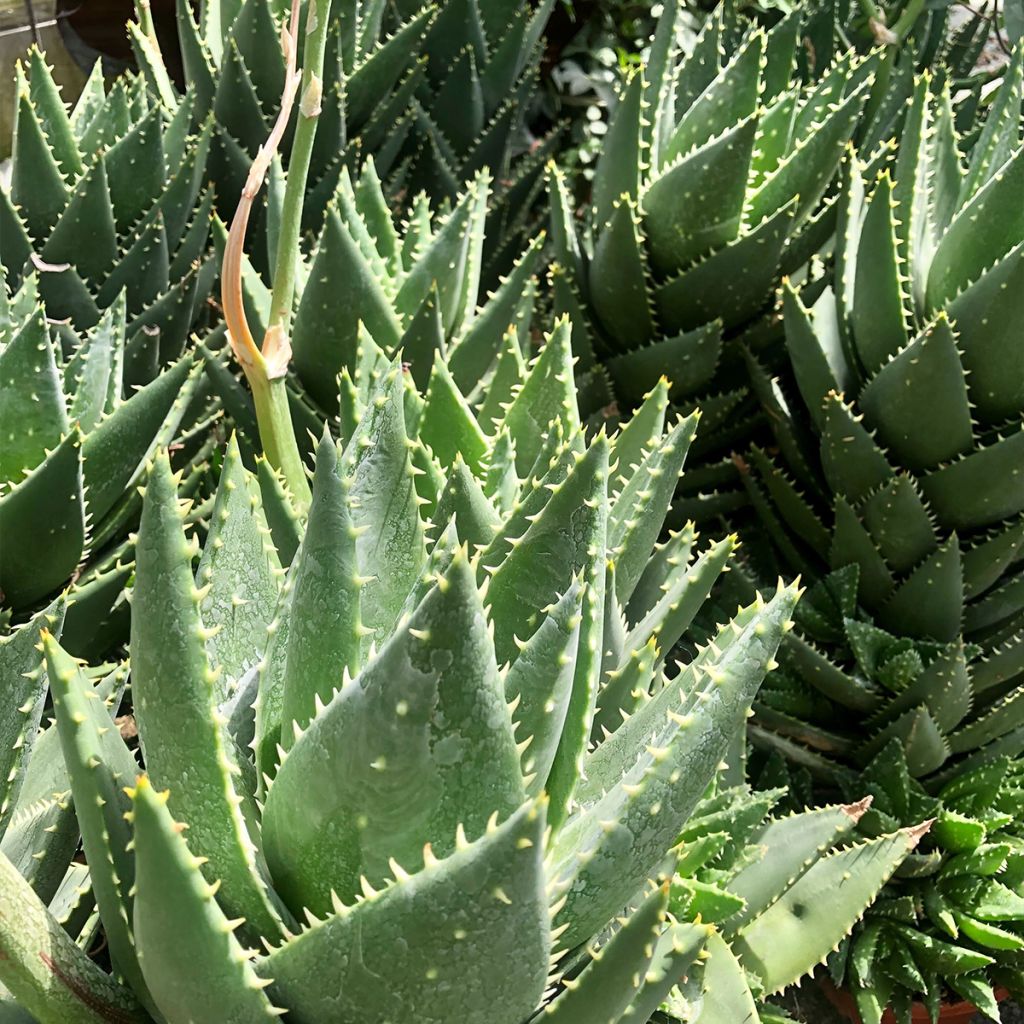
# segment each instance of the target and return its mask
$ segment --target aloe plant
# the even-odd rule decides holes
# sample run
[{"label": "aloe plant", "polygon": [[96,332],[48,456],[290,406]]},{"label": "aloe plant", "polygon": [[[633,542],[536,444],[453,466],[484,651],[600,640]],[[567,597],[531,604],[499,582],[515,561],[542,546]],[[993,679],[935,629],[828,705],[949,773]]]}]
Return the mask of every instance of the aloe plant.
[{"label": "aloe plant", "polygon": [[158,368],[182,354],[190,330],[203,308],[217,271],[207,251],[212,196],[206,187],[210,126],[200,118],[193,128],[194,97],[172,112],[152,101],[140,77],[116,80],[107,94],[98,64],[73,109],[67,110],[41,53],[33,48],[17,71],[17,101],[9,192],[0,187],[0,263],[9,289],[17,288],[26,275],[35,275],[38,294],[68,349],[75,344],[74,333],[90,330],[125,293],[127,345],[125,375],[131,385],[150,382]]},{"label": "aloe plant", "polygon": [[725,48],[726,25],[719,15],[709,20],[688,56],[680,55],[674,30],[678,5],[668,4],[646,63],[625,81],[595,171],[590,209],[581,230],[575,222],[566,184],[556,168],[551,173],[552,235],[557,255],[550,283],[556,309],[572,314],[581,374],[589,375],[596,408],[615,398],[626,407],[634,405],[663,373],[673,381],[673,401],[685,412],[700,403],[707,421],[699,452],[707,463],[691,480],[697,489],[678,505],[678,515],[709,515],[735,505],[735,468],[726,455],[758,429],[759,409],[750,392],[740,339],[752,345],[765,331],[762,319],[781,275],[798,270],[821,249],[834,227],[835,206],[824,198],[869,99],[878,57],[843,56],[822,80],[804,89],[795,73],[799,15],[788,18],[768,32],[752,27],[735,47]]},{"label": "aloe plant", "polygon": [[1019,52],[1008,69],[984,130],[964,161],[952,123],[948,91],[921,78],[894,166],[866,183],[860,163],[849,163],[832,279],[785,287],[782,300],[791,373],[770,388],[780,458],[754,450],[744,477],[773,539],[789,564],[824,578],[821,600],[802,637],[790,643],[778,689],[764,695],[764,722],[801,761],[827,772],[830,758],[862,764],[894,737],[902,742],[913,775],[949,774],[997,753],[1021,752],[1022,602],[1019,555],[1024,497],[1018,485],[1023,405],[1018,348],[1011,338],[1019,313],[1024,226],[1016,200],[1024,175],[1024,154],[1019,147],[1022,60]]},{"label": "aloe plant", "polygon": [[[552,905],[562,948],[571,949],[597,935],[658,868],[709,780],[768,663],[796,597],[791,588],[751,610],[716,650],[648,698],[630,721],[589,754],[587,745],[606,673],[630,671],[632,649],[647,646],[654,656],[632,670],[638,688],[663,673],[658,640],[668,647],[728,557],[729,541],[711,548],[700,565],[676,572],[676,590],[638,618],[628,646],[619,609],[637,587],[667,504],[666,482],[675,481],[694,425],[684,420],[665,434],[650,414],[613,443],[600,437],[585,451],[574,404],[567,326],[562,324],[529,373],[493,436],[485,435],[439,360],[424,396],[366,338],[366,369],[355,382],[364,411],[345,449],[328,437],[319,445],[309,518],[286,582],[253,479],[230,450],[197,575],[169,465],[161,454],[147,483],[132,599],[132,694],[148,776],[172,793],[169,804],[144,782],[135,789],[131,855],[116,784],[134,765],[84,676],[47,640],[56,711],[76,807],[97,809],[79,821],[93,872],[93,885],[120,975],[136,979],[135,995],[173,1021],[284,1005],[298,1018],[321,1019],[338,994],[315,983],[321,947],[342,958],[352,927],[386,941],[396,913],[406,929],[434,929],[440,912],[467,936],[446,935],[396,971],[394,995],[427,1016],[494,1013],[489,995],[475,1010],[472,990],[441,983],[440,972],[477,972],[509,942],[521,965],[500,1006],[510,1021],[526,1018],[547,985]],[[5,983],[37,1018],[60,1019],[28,964],[4,972]],[[347,1013],[393,1014],[375,984],[346,986]],[[661,889],[638,918],[642,949],[665,914]],[[448,481],[441,475],[428,442],[457,444]],[[237,957],[262,935],[278,948],[253,966]],[[216,709],[232,697],[243,706],[235,735]],[[631,709],[642,694],[618,685],[604,700]],[[616,857],[617,839],[629,828],[643,856]],[[637,516],[637,492],[650,483],[663,495]],[[621,482],[611,460],[633,451],[633,466]],[[300,933],[293,918],[308,908],[321,921]],[[547,442],[533,431],[543,409],[553,416]],[[329,814],[326,833],[308,814],[296,814],[303,805]],[[103,808],[80,787],[105,786]],[[172,825],[172,813],[189,824],[188,841]],[[225,921],[245,916],[236,939]],[[189,944],[173,939],[178,926],[193,934]],[[318,796],[295,801],[318,778]],[[384,804],[363,802],[370,783]],[[372,745],[354,760],[352,743]],[[208,857],[204,882],[195,857]],[[633,947],[628,928],[617,945]],[[257,976],[274,980],[265,994]]]},{"label": "aloe plant", "polygon": [[[201,367],[188,352],[176,358],[164,371],[133,393],[128,386],[131,341],[126,337],[127,305],[123,291],[92,329],[80,337],[68,324],[55,331],[39,296],[40,276],[31,272],[13,295],[9,295],[0,276],[0,428],[6,440],[0,462],[0,588],[4,610],[21,617],[74,581],[81,602],[73,614],[76,634],[100,631],[109,608],[103,596],[113,582],[115,592],[128,576],[116,562],[124,553],[125,535],[141,504],[136,488],[155,449],[184,437],[181,424],[190,422],[204,407]],[[67,355],[61,342],[70,342]]]},{"label": "aloe plant", "polygon": [[[252,262],[268,279],[276,262],[279,231],[290,229],[281,164],[290,171],[293,160],[308,164],[308,174],[300,175],[309,194],[302,227],[316,234],[322,226],[322,212],[345,170],[353,175],[366,159],[373,158],[390,203],[406,205],[422,191],[436,203],[454,199],[467,182],[487,167],[502,189],[491,213],[486,264],[489,284],[512,265],[523,236],[530,228],[532,202],[543,187],[543,166],[555,138],[532,139],[526,125],[537,87],[542,34],[553,0],[536,6],[451,0],[433,4],[411,0],[390,4],[342,0],[325,6],[316,19],[321,51],[316,98],[321,120],[315,143],[299,143],[301,118],[283,134],[266,211],[257,210],[250,234]],[[187,98],[195,96],[194,119],[197,125],[213,110],[214,140],[211,163],[222,218],[229,219],[253,161],[274,120],[287,74],[278,34],[288,5],[251,0],[205,0],[195,13],[187,3],[178,4],[178,23]],[[170,111],[182,103],[140,6],[140,24],[130,26],[136,55],[154,96]]]},{"label": "aloe plant", "polygon": [[0,607],[20,619],[75,580],[79,587],[68,627],[75,651],[102,652],[106,639],[117,638],[109,617],[131,563],[125,537],[140,504],[135,489],[156,446],[175,443],[182,468],[203,447],[210,409],[205,387],[186,340],[201,316],[217,269],[208,255],[210,193],[204,190],[208,130],[192,135],[186,117],[169,118],[150,102],[140,79],[121,79],[106,93],[97,67],[72,111],[65,108],[42,55],[33,48],[17,71],[17,111],[9,192],[0,186],[0,415],[5,442],[0,462]]},{"label": "aloe plant", "polygon": [[[5,848],[3,983],[40,1022],[98,1020],[96,1007],[114,1007],[129,1020],[247,1020],[285,1008],[298,1020],[526,1020],[541,1005],[549,1017],[574,1021],[599,1007],[616,1020],[662,1004],[707,944],[704,982],[752,999],[737,957],[772,991],[806,971],[838,941],[920,836],[907,829],[823,857],[864,808],[841,808],[760,825],[770,800],[723,844],[721,799],[699,805],[785,632],[797,595],[792,586],[744,609],[689,663],[667,672],[664,658],[728,561],[732,539],[690,552],[654,547],[696,421],[664,425],[665,394],[659,390],[619,434],[585,441],[575,403],[568,324],[562,321],[486,433],[439,357],[424,392],[366,336],[351,391],[360,415],[344,446],[326,434],[317,449],[311,504],[291,566],[284,572],[258,484],[230,445],[198,567],[168,459],[160,453],[146,486],[132,595],[131,686],[146,774],[124,795],[138,764],[109,720],[120,694],[109,675],[99,685],[58,646],[59,607],[17,632],[1,652],[6,673],[15,650],[31,664],[41,626],[47,671],[19,677],[39,710],[48,676],[57,720],[10,775],[27,791],[37,758],[53,759],[55,730],[89,868],[91,889],[119,980],[97,970],[71,938],[51,944],[56,970],[40,970],[25,937],[57,934],[44,901]],[[836,875],[853,874],[842,909],[808,946],[775,943],[778,928],[799,927],[800,907]],[[729,889],[720,932],[696,922],[704,903]],[[35,832],[21,811],[18,826],[53,855],[59,828]],[[329,964],[350,965],[355,942],[370,973],[349,970],[342,988]],[[613,921],[626,905],[635,908],[621,927]]]},{"label": "aloe plant", "polygon": [[[718,1024],[738,1020],[774,1024],[784,1019],[767,999],[809,974],[847,940],[851,924],[876,896],[879,878],[890,873],[892,864],[881,831],[864,841],[851,842],[854,830],[872,806],[871,796],[854,804],[826,806],[778,817],[767,816],[785,790],[752,792],[747,786],[738,786],[709,793],[683,830],[677,869],[669,899],[670,910],[681,920],[699,920],[714,926],[700,963],[668,998],[665,1008],[673,1018],[692,1024]],[[928,829],[928,825],[904,830],[912,847]]]}]

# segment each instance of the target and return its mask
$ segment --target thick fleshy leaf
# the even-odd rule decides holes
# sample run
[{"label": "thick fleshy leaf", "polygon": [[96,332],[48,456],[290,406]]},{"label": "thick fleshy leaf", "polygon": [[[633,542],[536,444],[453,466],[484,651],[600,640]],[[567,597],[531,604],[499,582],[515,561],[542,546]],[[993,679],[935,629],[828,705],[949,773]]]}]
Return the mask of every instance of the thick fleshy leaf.
[{"label": "thick fleshy leaf", "polygon": [[1024,241],[998,263],[969,285],[949,304],[948,311],[958,333],[963,366],[968,374],[967,383],[975,415],[985,423],[998,425],[1018,414],[1024,406],[1024,364],[1020,346],[1013,342],[1015,327],[1024,316]]},{"label": "thick fleshy leaf", "polygon": [[207,881],[201,870],[202,862],[189,850],[184,831],[168,812],[168,793],[157,793],[144,775],[131,791],[136,877],[134,924],[136,945],[146,983],[161,1013],[169,1020],[182,1019],[198,1022],[244,1024],[277,1017],[234,932],[238,923],[227,920],[215,896],[217,889]]},{"label": "thick fleshy leaf", "polygon": [[591,954],[591,960],[564,990],[546,1007],[543,1018],[551,1024],[604,1024],[609,1021],[617,1022],[637,996],[654,955],[658,937],[664,926],[668,897],[668,884],[657,887],[625,921],[600,951]]},{"label": "thick fleshy leaf", "polygon": [[745,967],[755,972],[768,992],[776,993],[798,979],[807,969],[800,937],[809,934],[817,936],[827,948],[838,942],[879,891],[909,851],[915,848],[927,826],[902,831],[842,850],[818,861],[778,901],[739,932],[731,945]]},{"label": "thick fleshy leaf", "polygon": [[928,281],[927,298],[932,309],[939,309],[1019,243],[1024,231],[1024,205],[1015,200],[1024,188],[1024,148],[1019,148],[1012,158],[1004,164],[956,215],[940,240],[933,259]]},{"label": "thick fleshy leaf", "polygon": [[359,616],[361,584],[356,564],[356,532],[349,507],[347,486],[339,475],[337,451],[334,440],[326,435],[318,446],[313,484],[313,496],[303,539],[293,565],[290,587],[286,668],[283,675],[282,743],[287,749],[293,742],[293,723],[304,728],[314,714],[317,701],[327,701],[341,684],[345,669],[354,674],[360,662],[361,630]]},{"label": "thick fleshy leaf", "polygon": [[218,631],[206,641],[209,663],[219,669],[213,699],[220,704],[234,691],[244,674],[256,665],[277,603],[281,572],[280,564],[263,511],[260,488],[254,476],[246,471],[242,463],[236,436],[228,443],[211,518],[211,525],[196,576],[197,585],[205,591],[199,609],[204,626]]},{"label": "thick fleshy leaf", "polygon": [[[358,326],[361,321],[378,344],[388,349],[399,344],[401,333],[397,317],[379,281],[335,209],[328,212],[312,267],[296,313],[292,341],[294,365],[297,373],[318,403],[329,412],[338,407],[336,377],[344,366],[354,371]],[[345,316],[334,315],[337,309],[347,309]]]},{"label": "thick fleshy leaf", "polygon": [[[752,229],[710,255],[706,259],[656,288],[654,302],[660,322],[666,330],[687,331],[720,317],[726,329],[738,326],[756,314],[767,302],[776,283],[779,260],[793,223],[795,203],[791,202],[776,210]],[[645,340],[649,333],[634,329],[629,336],[635,344]]]},{"label": "thick fleshy leaf", "polygon": [[0,638],[0,683],[6,696],[4,708],[0,714],[0,837],[5,833],[16,808],[39,727],[48,685],[47,674],[38,651],[41,630],[46,629],[59,635],[65,615],[65,602],[59,599],[13,632]]},{"label": "thick fleshy leaf", "polygon": [[509,816],[525,797],[511,724],[477,585],[465,551],[456,554],[442,578],[354,681],[347,682],[296,741],[279,769],[268,796],[263,821],[264,850],[275,884],[296,912],[305,906],[320,914],[330,911],[332,889],[348,903],[360,892],[360,875],[376,885],[390,876],[389,857],[411,872],[423,867],[425,842],[445,856],[455,848],[458,826],[473,840],[483,835],[490,815]]},{"label": "thick fleshy leaf", "polygon": [[678,272],[700,257],[735,239],[739,234],[749,166],[757,127],[757,118],[749,118],[698,150],[685,156],[668,168],[646,189],[641,198],[644,226],[650,261],[654,270],[664,275]]},{"label": "thick fleshy leaf", "polygon": [[47,325],[44,310],[40,307],[27,319],[0,353],[0,436],[4,437],[0,451],[0,482],[17,481],[42,462],[49,450],[57,446],[68,428],[66,404],[57,367],[57,358]]},{"label": "thick fleshy leaf", "polygon": [[572,368],[571,329],[567,319],[558,321],[537,358],[530,366],[522,387],[516,394],[497,429],[507,429],[516,444],[516,467],[520,476],[524,476],[532,466],[553,423],[559,422],[568,437],[580,426]]},{"label": "thick fleshy leaf", "polygon": [[530,795],[536,795],[543,789],[560,742],[562,729],[572,692],[582,614],[582,588],[576,580],[548,611],[545,620],[525,645],[505,676],[505,693],[513,712],[514,729],[519,742],[530,742],[522,754],[522,770]]},{"label": "thick fleshy leaf", "polygon": [[116,969],[152,1013],[154,1007],[142,976],[132,933],[132,899],[130,891],[134,881],[134,859],[128,848],[133,834],[124,816],[131,806],[123,791],[134,782],[139,769],[118,730],[112,728],[109,713],[101,698],[83,672],[49,634],[44,635],[44,653],[54,695],[54,706],[65,762],[68,767],[82,841],[90,869],[90,881],[104,926],[104,932]]},{"label": "thick fleshy leaf", "polygon": [[0,961],[0,981],[39,1024],[108,1024],[113,1019],[128,1024],[145,1024],[149,1019],[129,990],[99,968],[64,930],[6,856],[0,854],[0,941],[7,955]]},{"label": "thick fleshy leaf", "polygon": [[[779,645],[796,600],[796,591],[782,588],[773,600],[752,610],[742,628],[738,623],[727,638],[720,637],[721,647],[676,676],[588,757],[584,766],[585,786],[576,796],[585,803],[560,829],[550,855],[550,872],[567,899],[555,922],[570,926],[561,941],[568,949],[591,937],[657,867],[689,817],[717,768],[736,729],[740,727]],[[618,852],[624,843],[632,852],[626,868]]]},{"label": "thick fleshy leaf", "polygon": [[[338,906],[336,913],[286,943],[257,965],[258,974],[273,981],[272,993],[298,1024],[318,1024],[339,1012],[370,1024],[406,1019],[431,1024],[519,1024],[534,1011],[546,983],[550,949],[548,904],[542,859],[544,824],[543,809],[529,804],[478,841],[457,850],[445,860],[432,860],[411,877],[402,872],[394,883],[353,907]],[[340,976],[335,968],[339,963],[349,966]],[[365,963],[375,964],[372,973],[360,968]]]},{"label": "thick fleshy leaf", "polygon": [[613,113],[594,173],[592,200],[594,220],[598,228],[603,228],[612,217],[616,206],[624,195],[633,200],[637,199],[641,169],[644,162],[642,151],[642,113],[645,85],[643,73],[635,72],[625,85]]},{"label": "thick fleshy leaf", "polygon": [[[171,789],[175,813],[188,823],[190,845],[196,855],[209,858],[211,877],[222,881],[221,900],[231,913],[244,915],[251,933],[272,936],[282,927],[257,870],[257,853],[246,823],[244,806],[235,789],[230,743],[220,723],[215,704],[214,672],[205,648],[206,632],[198,609],[202,596],[195,586],[192,567],[193,548],[186,539],[174,480],[165,454],[159,454],[149,477],[136,547],[136,576],[132,596],[131,660],[134,707],[148,774]],[[161,997],[147,976],[159,1004]]]},{"label": "thick fleshy leaf", "polygon": [[378,385],[355,434],[346,447],[341,471],[350,481],[350,495],[354,524],[361,529],[355,544],[360,575],[373,578],[361,590],[361,622],[368,630],[362,646],[367,650],[372,639],[379,643],[390,635],[406,597],[420,574],[426,558],[423,528],[419,513],[403,405],[403,374],[400,364],[392,364]]},{"label": "thick fleshy leaf", "polygon": [[998,523],[1024,511],[1024,430],[1016,430],[991,445],[977,449],[969,455],[927,474],[920,479],[921,488],[939,522],[949,529],[974,529]]},{"label": "thick fleshy leaf", "polygon": [[623,199],[615,207],[607,224],[598,236],[589,275],[589,288],[595,312],[608,333],[623,346],[636,347],[651,339],[656,334],[647,269],[636,208],[633,202]]},{"label": "thick fleshy leaf", "polygon": [[73,573],[83,553],[86,532],[81,455],[82,439],[77,429],[73,429],[29,475],[0,496],[0,536],[4,537],[0,550],[0,590],[4,606],[29,605],[63,586]]},{"label": "thick fleshy leaf", "polygon": [[866,384],[858,400],[879,440],[900,463],[911,470],[923,470],[952,459],[970,449],[973,441],[972,421],[966,379],[949,321],[941,317],[883,366]]}]

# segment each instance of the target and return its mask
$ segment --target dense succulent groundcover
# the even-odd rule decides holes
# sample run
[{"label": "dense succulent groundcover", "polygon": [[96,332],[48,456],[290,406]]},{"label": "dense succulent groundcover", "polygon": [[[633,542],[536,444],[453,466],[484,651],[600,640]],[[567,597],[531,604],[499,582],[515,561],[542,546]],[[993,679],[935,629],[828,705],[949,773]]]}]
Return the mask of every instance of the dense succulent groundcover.
[{"label": "dense succulent groundcover", "polygon": [[402,1022],[780,1024],[771,998],[824,964],[869,1024],[962,997],[996,1018],[993,987],[1024,991],[1024,834],[1021,830],[1021,379],[1021,53],[993,79],[971,75],[983,22],[946,36],[946,12],[914,5],[860,15],[841,2],[788,13],[662,9],[643,60],[626,74],[590,184],[570,178],[536,92],[550,5],[340,2],[287,9],[248,0],[179,10],[185,88],[167,75],[145,3],[130,30],[140,74],[106,84],[96,73],[68,111],[36,51],[19,71],[11,189],[0,189],[0,587],[10,629],[0,642],[0,1011],[19,1021]]}]

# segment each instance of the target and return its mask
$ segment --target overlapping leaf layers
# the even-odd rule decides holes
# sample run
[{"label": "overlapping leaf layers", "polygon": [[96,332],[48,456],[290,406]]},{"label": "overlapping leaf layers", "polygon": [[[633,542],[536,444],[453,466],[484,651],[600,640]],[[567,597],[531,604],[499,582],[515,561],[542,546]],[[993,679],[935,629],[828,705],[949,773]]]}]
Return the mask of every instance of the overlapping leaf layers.
[{"label": "overlapping leaf layers", "polygon": [[0,189],[0,512],[0,586],[3,608],[21,615],[66,586],[75,573],[84,591],[68,629],[85,635],[97,630],[126,578],[115,549],[139,503],[135,488],[155,447],[173,442],[182,423],[194,424],[205,408],[199,376],[185,347],[189,331],[205,304],[216,270],[206,258],[210,200],[202,191],[208,132],[191,136],[186,106],[169,120],[136,78],[117,81],[106,96],[97,70],[72,112],[66,110],[40,53],[31,51],[26,72],[18,71],[18,99],[10,192]]},{"label": "overlapping leaf layers", "polygon": [[[287,574],[274,539],[289,532],[230,445],[198,570],[171,468],[161,453],[146,486],[132,599],[131,682],[146,777],[126,797],[122,787],[138,770],[103,701],[117,681],[94,682],[47,635],[44,644],[65,767],[55,765],[54,729],[42,733],[26,772],[10,773],[26,794],[40,787],[32,772],[55,771],[74,798],[96,903],[118,981],[85,958],[88,930],[63,931],[19,871],[46,863],[58,830],[35,830],[31,808],[16,814],[5,849],[2,981],[41,1023],[100,1019],[251,1022],[285,1008],[295,1021],[525,1022],[540,1006],[551,1021],[647,1019],[709,942],[716,973],[701,986],[750,1001],[734,959],[708,926],[666,917],[671,884],[648,887],[647,878],[674,874],[673,849],[738,730],[787,627],[797,594],[792,586],[747,607],[691,662],[666,676],[663,660],[727,563],[731,539],[691,554],[655,543],[696,424],[694,416],[666,427],[663,396],[656,393],[620,434],[584,439],[574,398],[568,323],[561,322],[486,433],[438,356],[424,391],[366,337],[348,396],[360,413],[343,446],[326,434],[318,447],[309,515]],[[863,808],[837,808],[795,821],[802,837],[756,866],[760,843],[728,872],[748,918],[733,929],[741,955],[765,959],[764,984],[783,984],[839,940],[920,834],[911,829],[826,857]],[[813,896],[843,864],[852,875],[841,929],[834,913],[821,950],[793,949],[783,964],[770,959],[778,930],[799,928],[802,880]],[[692,874],[730,843],[707,805],[689,844]],[[715,889],[708,874],[676,893],[681,913]],[[41,618],[0,650],[30,652]],[[42,676],[21,677],[28,707],[41,706]]]},{"label": "overlapping leaf layers", "polygon": [[[766,817],[783,790],[753,793],[743,786],[708,794],[682,831],[680,854],[670,892],[669,909],[680,921],[698,920],[716,927],[705,942],[702,969],[692,970],[669,995],[663,1007],[671,1019],[691,1024],[730,1024],[738,1020],[755,1024],[782,1024],[776,1007],[762,1002],[764,996],[777,993],[810,972],[840,945],[880,877],[891,871],[887,839],[879,837],[858,845],[849,845],[850,832],[871,805],[869,798],[852,805],[824,807],[781,818]],[[924,829],[903,831],[914,843]],[[624,1020],[646,1020],[642,1011]]]},{"label": "overlapping leaf layers", "polygon": [[922,846],[908,856],[883,895],[866,914],[862,923],[828,962],[833,980],[853,992],[863,1024],[879,1024],[886,1006],[892,1006],[900,1022],[909,1020],[915,999],[923,1002],[936,1020],[942,1000],[964,998],[994,1020],[1000,1016],[992,990],[1002,986],[1016,994],[1024,991],[1021,954],[1024,944],[1024,821],[1021,814],[1021,761],[1001,756],[952,778],[932,797],[909,773],[901,746],[892,740],[857,779],[855,785],[873,796],[873,805],[858,823],[861,833],[880,834],[903,823],[933,817],[935,821]]},{"label": "overlapping leaf layers", "polygon": [[[799,270],[826,242],[834,226],[834,204],[820,205],[867,103],[877,56],[865,60],[848,54],[819,82],[805,90],[793,76],[799,17],[789,17],[769,33],[752,28],[729,59],[724,56],[722,18],[710,19],[688,58],[678,59],[671,10],[662,17],[647,66],[628,81],[612,119],[595,177],[589,222],[580,238],[558,171],[552,173],[553,233],[557,257],[552,283],[556,308],[573,314],[580,373],[591,373],[584,387],[594,408],[608,402],[608,379],[619,401],[633,406],[663,373],[673,381],[673,400],[686,411],[699,402],[706,424],[695,452],[709,463],[688,476],[678,513],[709,515],[735,505],[736,493],[717,493],[737,482],[728,450],[745,442],[758,423],[758,406],[750,395],[739,337],[752,344],[765,333],[761,319],[781,275]],[[772,340],[778,331],[769,323],[767,334]]]},{"label": "overlapping leaf layers", "polygon": [[920,80],[894,166],[867,183],[855,163],[845,190],[833,280],[802,295],[788,285],[784,295],[786,338],[795,386],[775,389],[780,458],[754,451],[747,480],[771,534],[790,563],[827,575],[782,659],[786,667],[761,696],[761,721],[799,761],[827,775],[837,763],[865,763],[892,738],[900,740],[915,778],[943,769],[943,779],[997,753],[1016,755],[1024,746],[1023,636],[1024,590],[1020,558],[1024,535],[1024,446],[1021,348],[1014,334],[1023,299],[1024,217],[1019,199],[1024,181],[1024,153],[1020,150],[1021,54],[1017,54],[968,161],[961,159],[946,93]]},{"label": "overlapping leaf layers", "polygon": [[[401,198],[405,207],[421,191],[435,201],[454,200],[465,183],[487,166],[500,186],[501,200],[493,209],[490,236],[496,270],[506,271],[517,254],[532,202],[542,187],[544,160],[552,142],[539,143],[535,152],[524,122],[537,86],[541,34],[553,0],[534,8],[518,3],[450,0],[435,4],[409,0],[388,5],[378,0],[334,0],[330,8],[318,127],[310,161],[304,226],[315,233],[344,168],[354,175],[363,160],[372,157],[391,198]],[[203,0],[195,16],[189,4],[179,3],[178,23],[188,97],[193,98],[196,125],[213,109],[216,126],[211,167],[224,220],[229,220],[253,158],[267,136],[281,99],[286,71],[278,34],[288,6],[259,0]],[[280,171],[273,176],[265,219],[255,218],[249,233],[254,264],[263,272],[274,265],[283,189]],[[137,27],[133,31],[137,56],[152,86],[170,110],[179,103],[160,54]],[[291,130],[282,143],[282,164],[290,165]]]},{"label": "overlapping leaf layers", "polygon": [[[852,47],[863,53],[881,45],[886,48],[883,75],[896,75],[889,82],[899,88],[905,80],[912,84],[913,68],[946,66],[953,75],[965,78],[974,70],[991,28],[992,12],[982,7],[970,12],[970,17],[956,25],[950,17],[953,4],[930,4],[916,0],[912,2],[864,2],[860,0],[812,0],[795,9],[801,21],[800,37],[802,41],[798,56],[801,73],[809,78],[822,74],[837,56]],[[734,31],[740,31],[748,18],[768,26],[776,24],[785,5],[739,5],[727,2],[719,6],[726,23]]]}]

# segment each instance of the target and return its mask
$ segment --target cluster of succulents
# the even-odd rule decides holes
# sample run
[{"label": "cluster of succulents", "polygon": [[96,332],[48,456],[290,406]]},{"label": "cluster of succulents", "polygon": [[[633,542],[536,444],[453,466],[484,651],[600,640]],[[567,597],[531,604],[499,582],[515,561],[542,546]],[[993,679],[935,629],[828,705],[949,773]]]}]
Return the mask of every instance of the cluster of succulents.
[{"label": "cluster of succulents", "polygon": [[170,117],[151,101],[141,79],[120,80],[106,93],[101,75],[93,73],[73,110],[66,110],[41,54],[34,49],[18,72],[18,101],[9,192],[0,189],[0,460],[0,590],[4,609],[21,616],[75,582],[79,601],[69,625],[77,650],[93,650],[127,577],[126,534],[140,504],[136,489],[155,448],[174,444],[181,467],[204,448],[206,423],[213,411],[187,337],[203,316],[217,270],[208,252],[211,200],[204,181],[209,132],[192,133],[185,116]]},{"label": "cluster of succulents", "polygon": [[[130,30],[140,74],[106,84],[97,71],[68,111],[39,52],[20,70],[10,188],[0,187],[0,596],[6,633],[0,643],[0,1016],[43,1024],[246,1022],[273,1016],[318,1023],[779,1024],[772,998],[825,963],[869,1024],[962,997],[995,1016],[994,986],[1024,993],[1024,760],[1024,384],[1019,332],[1024,248],[1021,51],[990,81],[971,74],[983,21],[948,35],[945,10],[909,3],[870,24],[871,47],[844,1],[751,21],[726,4],[689,37],[680,3],[666,2],[641,65],[626,73],[592,180],[568,180],[535,93],[551,4],[310,2],[215,1],[179,8],[184,87],[168,75],[144,1]],[[547,180],[551,230],[540,231],[538,197]]]},{"label": "cluster of succulents", "polygon": [[614,398],[632,404],[663,374],[673,382],[673,399],[685,412],[699,405],[706,419],[700,450],[704,463],[687,487],[680,509],[704,519],[735,506],[736,470],[728,456],[731,446],[748,438],[762,415],[747,380],[742,344],[756,340],[781,275],[799,270],[831,234],[835,221],[835,204],[822,202],[869,99],[876,59],[846,55],[821,81],[805,87],[796,73],[799,17],[789,17],[768,32],[753,28],[731,47],[722,16],[710,19],[685,59],[676,42],[671,16],[661,20],[648,63],[630,77],[614,113],[595,172],[590,208],[585,223],[576,223],[560,173],[551,179],[551,219],[555,257],[550,282],[555,308],[572,316],[580,371],[598,377],[589,387],[595,406]]},{"label": "cluster of succulents", "polygon": [[[532,201],[542,189],[544,161],[553,148],[555,134],[534,137],[527,125],[538,88],[541,34],[555,0],[536,5],[450,0],[435,4],[404,0],[391,4],[339,0],[325,6],[323,67],[316,93],[320,124],[305,159],[309,161],[304,227],[314,232],[345,168],[352,174],[370,156],[387,186],[388,201],[405,210],[415,195],[454,200],[468,180],[486,168],[500,186],[500,197],[490,206],[486,258],[491,282],[510,265],[530,224]],[[286,77],[286,60],[279,41],[280,21],[288,7],[260,0],[204,0],[195,13],[188,3],[179,3],[178,26],[186,83],[184,95],[175,88],[154,35],[145,31],[146,17],[132,27],[134,49],[152,95],[170,111],[187,101],[196,130],[213,120],[210,171],[222,217],[228,221],[255,157],[276,115]],[[284,186],[280,164],[274,170],[265,211],[253,226],[251,251],[256,266],[265,272],[274,264]],[[282,161],[288,166],[295,126],[282,139]]]}]

